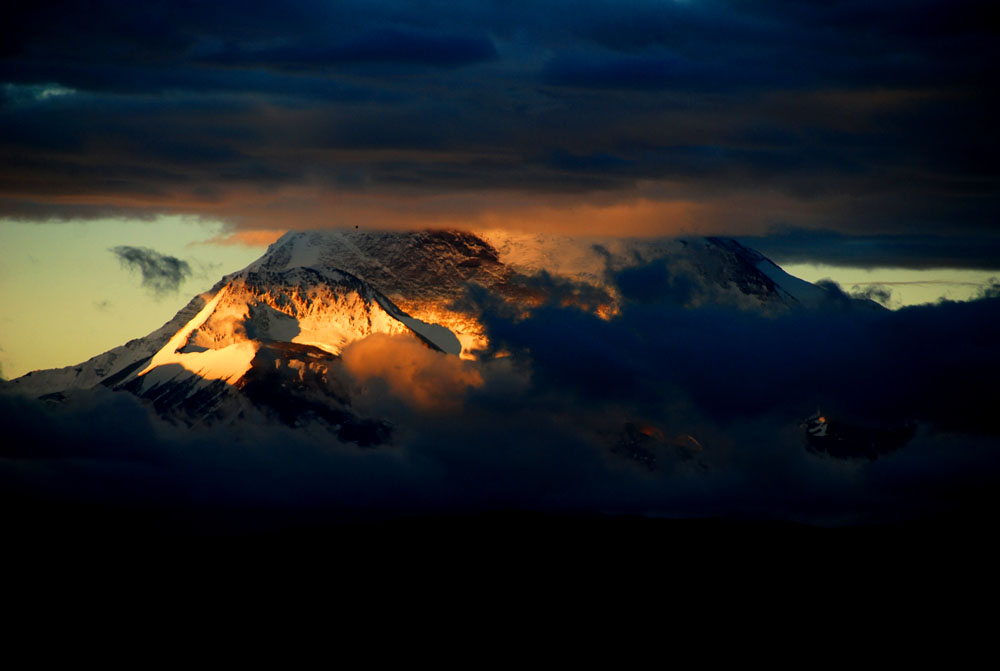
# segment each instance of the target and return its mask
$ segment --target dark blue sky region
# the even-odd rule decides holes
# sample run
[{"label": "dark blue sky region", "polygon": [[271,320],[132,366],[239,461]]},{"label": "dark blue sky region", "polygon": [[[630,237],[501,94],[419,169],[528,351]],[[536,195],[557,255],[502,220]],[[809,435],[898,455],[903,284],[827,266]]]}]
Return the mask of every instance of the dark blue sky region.
[{"label": "dark blue sky region", "polygon": [[[830,261],[832,243],[875,235],[866,250],[887,250],[895,266],[999,268],[997,218],[1000,207],[996,79],[1000,26],[987,1],[800,2],[520,2],[48,3],[9,10],[0,37],[0,216],[22,220],[191,212],[258,229],[361,222],[402,227],[439,222],[454,224],[493,211],[501,224],[520,209],[591,203],[598,207],[644,203],[692,206],[691,219],[633,226],[616,221],[605,233],[706,232],[761,237],[796,233],[798,259]],[[851,263],[886,265],[879,257]]]}]

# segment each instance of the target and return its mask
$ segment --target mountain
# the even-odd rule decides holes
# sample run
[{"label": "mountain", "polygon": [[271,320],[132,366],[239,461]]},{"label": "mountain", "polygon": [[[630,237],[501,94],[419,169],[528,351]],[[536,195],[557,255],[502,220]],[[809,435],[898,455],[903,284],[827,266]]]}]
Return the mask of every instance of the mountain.
[{"label": "mountain", "polygon": [[160,329],[73,367],[30,373],[7,384],[12,391],[56,399],[72,390],[103,386],[136,394],[165,416],[187,423],[230,421],[258,413],[291,425],[320,423],[359,445],[383,441],[389,429],[378,417],[359,417],[337,373],[341,352],[352,343],[376,334],[408,337],[433,350],[468,359],[478,358],[489,345],[476,302],[468,300],[470,288],[521,313],[548,301],[572,304],[610,319],[620,308],[624,293],[643,299],[668,291],[686,306],[723,305],[769,313],[823,307],[829,300],[829,290],[790,276],[761,254],[730,239],[593,239],[500,232],[423,231],[406,233],[339,230],[288,233],[271,245],[261,258],[197,296]]}]

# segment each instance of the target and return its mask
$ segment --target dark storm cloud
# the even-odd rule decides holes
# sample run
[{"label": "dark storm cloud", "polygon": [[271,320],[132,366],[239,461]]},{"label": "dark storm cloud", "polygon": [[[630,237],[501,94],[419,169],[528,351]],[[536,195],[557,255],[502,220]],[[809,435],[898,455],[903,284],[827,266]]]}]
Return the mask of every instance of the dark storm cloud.
[{"label": "dark storm cloud", "polygon": [[758,312],[722,307],[689,308],[691,298],[701,290],[695,277],[674,276],[659,262],[619,273],[615,279],[627,302],[618,316],[608,321],[580,310],[548,305],[525,319],[516,318],[490,303],[484,303],[484,319],[495,348],[531,354],[534,389],[571,394],[596,403],[623,402],[654,412],[682,400],[720,423],[765,416],[781,409],[792,417],[820,408],[867,421],[921,420],[952,429],[997,433],[990,408],[1000,400],[994,381],[1000,374],[1000,355],[995,351],[1000,330],[1000,302],[994,299],[906,308],[897,311],[875,310],[854,300],[830,282],[827,303],[812,310],[794,310],[779,316],[763,316]]},{"label": "dark storm cloud", "polygon": [[713,227],[760,231],[776,223],[859,232],[993,235],[998,207],[997,135],[993,127],[1000,108],[992,81],[998,54],[997,25],[983,2],[800,3],[782,2],[483,2],[460,3],[211,3],[72,3],[15,9],[4,23],[0,59],[0,214],[28,218],[131,210],[202,212],[239,221],[262,211],[293,217],[320,193],[459,197],[499,190],[526,198],[569,193],[613,200],[635,196],[711,206],[751,194],[770,197],[755,208],[719,204]]},{"label": "dark storm cloud", "polygon": [[862,268],[893,267],[917,269],[938,268],[956,268],[990,270],[1000,270],[1000,239],[987,236],[903,235],[849,235],[829,230],[784,229],[767,236],[741,239],[745,244],[759,250],[777,263],[815,263]]},{"label": "dark storm cloud", "polygon": [[719,70],[703,64],[668,55],[645,57],[615,55],[611,57],[597,58],[590,54],[558,57],[548,63],[544,71],[544,79],[552,85],[575,87],[587,89],[657,89],[662,88],[686,90],[708,88],[726,88],[737,82],[747,81],[730,68]]},{"label": "dark storm cloud", "polygon": [[186,261],[169,255],[164,255],[149,248],[126,246],[118,246],[109,250],[118,258],[124,268],[141,273],[141,284],[157,296],[178,291],[182,282],[192,275],[191,267]]},{"label": "dark storm cloud", "polygon": [[232,66],[244,66],[299,70],[323,69],[338,65],[358,63],[383,63],[401,66],[460,66],[493,59],[498,55],[491,41],[485,37],[478,38],[462,35],[440,35],[388,30],[369,34],[335,46],[312,47],[295,45],[251,51],[241,50],[226,51],[206,57],[204,62]]}]

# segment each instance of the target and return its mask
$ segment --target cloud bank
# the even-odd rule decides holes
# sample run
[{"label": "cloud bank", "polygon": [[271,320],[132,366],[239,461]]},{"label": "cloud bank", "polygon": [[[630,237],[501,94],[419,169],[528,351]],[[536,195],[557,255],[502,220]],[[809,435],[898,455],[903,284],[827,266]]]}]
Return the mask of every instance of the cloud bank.
[{"label": "cloud bank", "polygon": [[[564,515],[605,514],[790,521],[832,525],[909,521],[944,515],[976,520],[995,513],[1000,472],[997,423],[1000,309],[997,298],[906,308],[896,311],[864,309],[834,293],[828,305],[769,318],[734,307],[685,307],[691,292],[663,292],[659,298],[629,288],[632,276],[617,281],[626,299],[620,314],[606,321],[564,302],[561,295],[527,315],[509,312],[483,294],[471,294],[494,345],[507,355],[476,363],[449,358],[405,339],[375,338],[349,346],[329,383],[347,391],[355,411],[375,413],[391,426],[391,441],[376,448],[340,442],[326,432],[257,422],[249,415],[235,425],[189,430],[165,423],[130,394],[100,389],[49,402],[1,395],[0,410],[6,432],[0,478],[7,499],[107,506],[156,512],[157,524],[209,533],[295,524],[420,515],[453,515],[516,509]],[[834,452],[809,441],[802,422],[818,409],[854,438]],[[878,445],[878,436],[906,427],[902,440]]]},{"label": "cloud bank", "polygon": [[844,267],[869,268],[907,268],[911,269],[946,268],[987,270],[1000,269],[1000,239],[985,235],[952,236],[939,234],[906,235],[851,235],[831,230],[814,230],[779,227],[768,235],[740,238],[745,244],[759,250],[779,264],[798,263],[817,263]]},{"label": "cloud bank", "polygon": [[978,0],[864,3],[847,0],[806,7],[791,2],[546,2],[380,3],[317,3],[308,0],[284,3],[280,11],[258,4],[145,3],[140,7],[112,1],[17,8],[5,22],[0,67],[0,215],[28,220],[185,212],[226,219],[248,230],[358,224],[365,226],[492,225],[614,233],[702,232],[761,235],[777,224],[857,235],[976,236],[988,245],[960,244],[947,250],[951,264],[995,264],[998,175],[996,166],[998,101],[992,81],[999,43],[989,4]]}]

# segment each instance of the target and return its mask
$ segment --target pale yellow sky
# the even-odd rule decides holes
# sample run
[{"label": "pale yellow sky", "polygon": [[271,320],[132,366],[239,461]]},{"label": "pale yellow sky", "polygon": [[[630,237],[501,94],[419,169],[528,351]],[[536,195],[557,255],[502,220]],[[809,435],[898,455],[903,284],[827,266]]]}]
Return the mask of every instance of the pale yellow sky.
[{"label": "pale yellow sky", "polygon": [[896,309],[910,305],[930,303],[943,299],[955,301],[965,301],[975,298],[979,292],[1000,274],[995,271],[956,269],[934,269],[920,270],[896,268],[880,268],[868,269],[817,264],[789,264],[782,266],[788,273],[813,283],[822,279],[832,279],[848,292],[858,289],[862,290],[873,285],[880,285],[891,291],[891,300],[887,306]]},{"label": "pale yellow sky", "polygon": [[[221,223],[200,221],[193,217],[170,216],[151,221],[104,220],[80,222],[27,223],[0,221],[0,369],[7,380],[32,370],[73,365],[156,329],[175,315],[194,295],[210,288],[222,275],[244,267],[262,254],[266,246],[196,244],[224,233]],[[140,285],[141,277],[123,267],[109,249],[119,245],[146,247],[190,262],[192,274],[176,292],[158,298]]]}]

